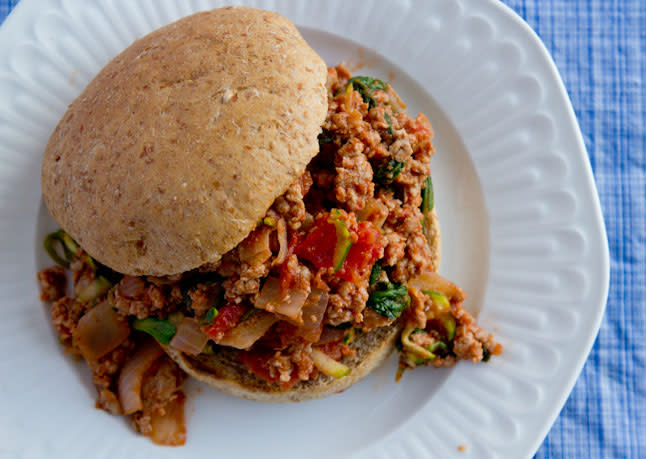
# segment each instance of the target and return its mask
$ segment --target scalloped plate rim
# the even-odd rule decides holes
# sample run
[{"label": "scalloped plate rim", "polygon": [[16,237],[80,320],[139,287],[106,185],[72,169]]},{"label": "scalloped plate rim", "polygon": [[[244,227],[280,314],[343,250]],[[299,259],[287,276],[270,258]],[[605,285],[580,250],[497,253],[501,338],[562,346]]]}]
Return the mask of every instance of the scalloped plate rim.
[{"label": "scalloped plate rim", "polygon": [[[585,352],[578,352],[577,363],[570,372],[567,382],[559,386],[559,402],[552,407],[551,416],[545,418],[540,433],[535,436],[535,440],[531,445],[527,445],[526,450],[529,456],[537,450],[565,402],[575,383],[588,356],[599,329],[607,301],[610,271],[608,244],[604,220],[594,178],[583,140],[574,111],[562,80],[547,49],[538,36],[511,8],[497,0],[488,0],[488,4],[502,12],[506,17],[522,27],[526,33],[532,37],[533,44],[538,47],[543,58],[549,63],[551,84],[556,84],[562,100],[566,106],[570,122],[575,127],[574,132],[578,148],[574,151],[569,151],[568,154],[578,154],[586,165],[583,171],[586,187],[594,191],[591,195],[595,212],[594,219],[597,226],[595,229],[600,237],[601,241],[600,253],[601,257],[598,268],[602,278],[601,293],[598,298],[599,306],[594,309],[595,313],[593,321],[594,327],[590,328],[586,335]],[[30,25],[27,20],[29,15],[38,13],[38,4],[45,1],[33,0],[21,0],[0,28],[0,39],[12,33],[22,33],[17,30],[22,26],[23,30]],[[10,48],[2,44],[0,48],[0,59],[4,56],[3,48]],[[394,434],[400,434],[402,429],[398,429]],[[365,453],[367,449],[362,449],[360,453]],[[4,39],[2,43],[8,42]]]}]

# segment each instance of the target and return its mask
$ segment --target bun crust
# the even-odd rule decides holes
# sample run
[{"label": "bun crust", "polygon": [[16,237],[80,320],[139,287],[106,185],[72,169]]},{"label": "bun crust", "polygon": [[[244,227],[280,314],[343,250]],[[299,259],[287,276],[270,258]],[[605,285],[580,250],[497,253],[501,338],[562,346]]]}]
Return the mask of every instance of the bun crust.
[{"label": "bun crust", "polygon": [[217,260],[245,238],[277,197],[304,173],[305,167],[318,151],[317,136],[327,113],[326,64],[309,46],[292,23],[277,13],[242,7],[229,7],[195,14],[161,28],[140,39],[112,60],[73,102],[51,136],[44,155],[41,178],[44,200],[54,219],[93,257],[120,273],[132,275],[167,275],[180,273]]},{"label": "bun crust", "polygon": [[[229,348],[221,347],[218,353],[211,355],[190,356],[169,347],[165,349],[169,356],[186,372],[191,376],[217,389],[232,395],[252,400],[267,402],[297,402],[322,398],[345,390],[368,375],[381,364],[391,353],[401,331],[402,325],[399,320],[388,326],[376,328],[369,332],[358,336],[350,345],[356,352],[356,356],[343,358],[342,362],[351,368],[350,374],[338,380],[322,374],[314,381],[299,382],[289,390],[281,390],[250,373],[246,366],[236,360],[236,350]],[[432,255],[432,266],[438,271],[440,262],[441,233],[438,219],[435,210],[425,213],[425,231]]]}]

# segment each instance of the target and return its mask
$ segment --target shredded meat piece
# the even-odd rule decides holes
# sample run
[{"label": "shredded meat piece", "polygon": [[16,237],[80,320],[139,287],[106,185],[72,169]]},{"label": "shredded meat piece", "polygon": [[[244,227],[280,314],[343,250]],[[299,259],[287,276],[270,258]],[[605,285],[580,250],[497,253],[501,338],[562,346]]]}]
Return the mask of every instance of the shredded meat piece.
[{"label": "shredded meat piece", "polygon": [[40,286],[41,291],[40,298],[43,301],[49,301],[49,302],[58,300],[65,295],[66,285],[66,279],[65,270],[59,266],[54,266],[54,267],[46,269],[38,273],[37,276]]},{"label": "shredded meat piece", "polygon": [[68,352],[78,355],[78,350],[75,350],[72,344],[72,335],[77,326],[80,319],[86,311],[86,305],[68,297],[63,297],[52,303],[52,322],[59,336],[60,341],[64,344]]},{"label": "shredded meat piece", "polygon": [[489,353],[497,355],[502,351],[502,347],[494,341],[493,335],[484,331],[477,325],[473,316],[461,307],[452,309],[452,314],[456,320],[457,325],[455,338],[453,344],[453,351],[459,359],[469,360],[477,362],[483,359],[483,349],[487,349]]},{"label": "shredded meat piece", "polygon": [[155,362],[145,377],[142,387],[142,392],[143,410],[132,415],[132,420],[135,427],[138,431],[145,435],[150,435],[152,431],[151,418],[155,415],[162,416],[166,414],[167,404],[179,397],[183,397],[181,390],[181,386],[186,374],[167,356],[163,356]]},{"label": "shredded meat piece", "polygon": [[395,231],[389,230],[389,232],[385,233],[383,237],[385,241],[385,245],[383,263],[387,266],[393,266],[397,264],[397,262],[403,258],[405,254],[406,245],[406,241],[405,237]]},{"label": "shredded meat piece", "polygon": [[415,323],[416,327],[422,329],[426,327],[426,322],[427,320],[425,312],[426,306],[427,308],[428,297],[415,288],[408,288],[408,293],[411,301],[407,310],[408,314],[408,321]]},{"label": "shredded meat piece", "polygon": [[374,192],[374,184],[372,181],[373,173],[372,168],[365,155],[363,154],[364,146],[358,139],[353,138],[337,151],[335,158],[336,171],[335,184],[335,195],[338,202],[343,203],[347,211],[358,211],[364,208],[367,199],[371,198]]},{"label": "shredded meat piece", "polygon": [[305,291],[309,292],[311,288],[312,273],[306,265],[300,263],[298,258],[295,254],[291,254],[286,260],[283,267],[282,275],[291,278],[291,287],[297,290]]},{"label": "shredded meat piece", "polygon": [[272,358],[268,361],[268,365],[271,377],[275,378],[284,383],[290,382],[293,374],[300,380],[308,380],[312,374],[316,370],[310,355],[311,351],[311,345],[303,343],[299,343],[291,346],[287,349],[275,352]]},{"label": "shredded meat piece", "polygon": [[208,285],[200,283],[188,293],[191,299],[191,307],[195,313],[196,318],[197,317],[203,316],[216,302],[221,292],[220,286],[212,284]]},{"label": "shredded meat piece", "polygon": [[259,291],[260,287],[260,278],[242,278],[237,275],[233,275],[225,280],[222,285],[225,290],[225,299],[230,303],[239,304],[243,302],[247,297],[256,295]]},{"label": "shredded meat piece", "polygon": [[127,339],[118,347],[96,361],[87,361],[88,366],[92,372],[93,382],[98,392],[96,406],[114,414],[121,414],[121,407],[116,394],[118,373],[123,366],[134,349],[135,345],[131,339]]},{"label": "shredded meat piece", "polygon": [[303,197],[309,189],[310,180],[304,180],[300,179],[293,183],[284,194],[276,199],[272,207],[277,214],[284,217],[290,229],[295,230],[299,229],[305,218],[305,205],[303,201]]},{"label": "shredded meat piece", "polygon": [[369,296],[367,289],[367,280],[361,283],[360,285],[333,277],[328,280],[333,292],[329,296],[328,308],[326,314],[325,323],[333,325],[338,325],[342,323],[351,321],[357,324],[361,324],[363,320],[363,311]]},{"label": "shredded meat piece", "polygon": [[[271,263],[271,253],[268,257],[262,256],[254,256],[250,263],[240,261],[240,253],[241,247],[246,250],[245,241],[224,256],[218,268],[218,274],[226,279],[222,282],[225,298],[229,303],[240,304],[246,301],[253,303],[260,289],[261,279],[265,277],[269,274]],[[248,238],[256,238],[257,234],[255,231]]]},{"label": "shredded meat piece", "polygon": [[142,279],[133,286],[134,283],[128,275],[119,282],[112,298],[112,306],[118,310],[123,316],[135,316],[140,319],[145,318],[163,313],[165,315],[173,310],[174,302],[168,301],[163,292],[162,287],[154,284],[146,284]]},{"label": "shredded meat piece", "polygon": [[122,414],[122,409],[116,393],[110,390],[106,389],[100,389],[97,395],[97,399],[95,405],[96,408],[104,410],[114,415],[118,415]]},{"label": "shredded meat piece", "polygon": [[394,267],[391,277],[395,282],[404,282],[423,271],[431,270],[432,266],[431,252],[422,227],[423,217],[418,207],[403,204],[393,209],[385,223],[383,229],[387,245],[385,251],[385,264]]}]

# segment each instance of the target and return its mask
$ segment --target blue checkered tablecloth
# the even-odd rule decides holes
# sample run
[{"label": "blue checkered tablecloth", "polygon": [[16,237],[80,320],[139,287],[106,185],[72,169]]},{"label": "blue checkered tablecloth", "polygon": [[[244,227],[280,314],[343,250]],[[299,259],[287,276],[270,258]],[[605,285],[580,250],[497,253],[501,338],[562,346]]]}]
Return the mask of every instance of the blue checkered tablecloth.
[{"label": "blue checkered tablecloth", "polygon": [[646,458],[646,59],[646,0],[505,0],[540,36],[550,51],[565,83],[581,127],[598,188],[608,233],[611,261],[610,287],[607,308],[597,340],[570,397],[536,457]]},{"label": "blue checkered tablecloth", "polygon": [[[536,456],[542,458],[646,458],[646,83],[646,0],[503,0],[527,21],[543,40],[550,51],[565,82],[583,133],[599,192],[607,226],[611,256],[611,282],[607,309],[597,341],[569,399]],[[19,0],[0,0],[0,23],[6,16]]]}]

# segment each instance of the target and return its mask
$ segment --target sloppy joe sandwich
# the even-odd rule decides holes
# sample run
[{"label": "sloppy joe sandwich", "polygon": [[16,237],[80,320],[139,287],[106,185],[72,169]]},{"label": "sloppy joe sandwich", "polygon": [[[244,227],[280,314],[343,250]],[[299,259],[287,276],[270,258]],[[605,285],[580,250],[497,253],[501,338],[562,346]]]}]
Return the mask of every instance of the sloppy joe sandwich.
[{"label": "sloppy joe sandwich", "polygon": [[[303,401],[341,392],[377,368],[396,346],[400,351],[400,371],[422,365],[449,366],[460,360],[485,361],[502,349],[461,306],[465,296],[459,287],[437,274],[440,261],[440,230],[433,203],[430,160],[433,154],[431,125],[423,113],[411,118],[391,84],[368,76],[354,76],[342,65],[328,69],[290,21],[275,13],[243,7],[229,7],[191,15],[139,39],[109,63],[70,106],[53,133],[43,156],[42,197],[60,230],[46,237],[45,248],[59,265],[39,273],[42,299],[52,302],[52,321],[66,350],[87,360],[98,393],[97,406],[111,412],[130,415],[137,429],[160,444],[182,444],[185,439],[181,385],[185,373],[233,395],[261,401]],[[70,276],[74,288],[65,288]]]}]

